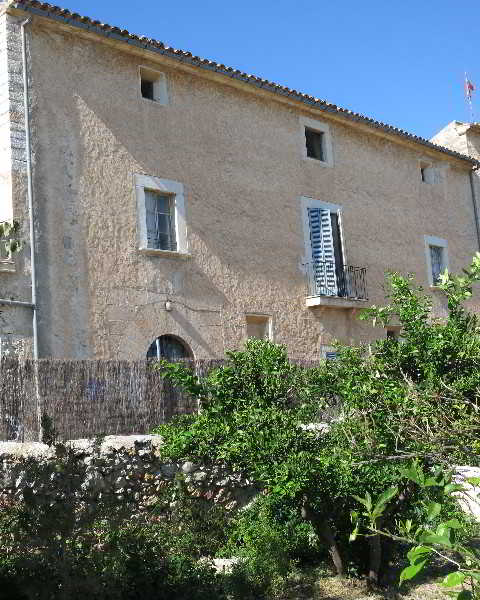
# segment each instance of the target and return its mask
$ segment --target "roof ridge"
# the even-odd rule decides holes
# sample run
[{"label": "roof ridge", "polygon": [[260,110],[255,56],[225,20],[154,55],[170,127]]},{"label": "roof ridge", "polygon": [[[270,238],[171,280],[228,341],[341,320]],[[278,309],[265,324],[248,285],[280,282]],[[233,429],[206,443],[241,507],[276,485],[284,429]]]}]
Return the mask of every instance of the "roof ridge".
[{"label": "roof ridge", "polygon": [[56,20],[63,21],[71,25],[85,28],[118,40],[125,41],[193,65],[220,73],[256,86],[297,100],[326,112],[338,114],[350,120],[365,123],[370,126],[423,145],[432,149],[469,162],[480,168],[480,161],[446,147],[438,145],[425,138],[345,108],[316,97],[242,71],[215,61],[194,55],[191,52],[171,47],[158,40],[141,35],[134,34],[125,29],[107,24],[91,18],[51,4],[37,0],[8,0],[5,8],[13,7]]}]

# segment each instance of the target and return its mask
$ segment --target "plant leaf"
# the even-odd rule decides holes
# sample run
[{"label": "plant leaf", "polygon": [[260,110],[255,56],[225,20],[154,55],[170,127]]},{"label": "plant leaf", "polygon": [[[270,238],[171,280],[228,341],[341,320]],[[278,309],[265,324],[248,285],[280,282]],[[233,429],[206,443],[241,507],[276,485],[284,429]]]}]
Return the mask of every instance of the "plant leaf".
[{"label": "plant leaf", "polygon": [[454,587],[463,583],[466,577],[465,573],[460,571],[456,571],[451,573],[447,575],[441,584],[444,587]]},{"label": "plant leaf", "polygon": [[421,535],[420,541],[432,544],[436,544],[448,547],[450,548],[452,545],[448,536],[429,533]]},{"label": "plant leaf", "polygon": [[403,581],[411,579],[417,575],[423,568],[426,562],[425,558],[423,561],[420,561],[415,564],[409,566],[404,569],[403,570],[400,575],[400,579],[399,583],[401,584]]},{"label": "plant leaf", "polygon": [[420,557],[424,557],[432,552],[432,549],[428,547],[424,546],[419,546],[412,548],[407,554],[407,556],[411,564],[415,564]]},{"label": "plant leaf", "polygon": [[391,487],[382,493],[377,500],[376,506],[375,508],[379,507],[379,506],[387,504],[390,500],[398,494],[398,486],[393,486],[395,487]]},{"label": "plant leaf", "polygon": [[441,504],[437,502],[431,502],[428,504],[427,511],[427,519],[430,521],[437,517],[440,513],[442,508]]},{"label": "plant leaf", "polygon": [[460,529],[462,528],[462,524],[460,523],[458,519],[454,518],[442,524],[447,528],[454,529]]},{"label": "plant leaf", "polygon": [[465,489],[463,485],[459,484],[452,483],[448,484],[444,487],[444,494],[448,494],[452,493],[456,491],[462,491]]}]

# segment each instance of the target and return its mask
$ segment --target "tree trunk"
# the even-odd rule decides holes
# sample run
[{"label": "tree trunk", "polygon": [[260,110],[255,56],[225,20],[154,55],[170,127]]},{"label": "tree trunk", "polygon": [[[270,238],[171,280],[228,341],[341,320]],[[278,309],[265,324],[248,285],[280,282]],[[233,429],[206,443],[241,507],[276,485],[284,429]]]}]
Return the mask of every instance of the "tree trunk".
[{"label": "tree trunk", "polygon": [[382,558],[382,554],[381,537],[378,533],[368,538],[369,544],[369,564],[368,583],[371,585],[377,585],[379,580],[379,575],[381,564]]},{"label": "tree trunk", "polygon": [[[380,571],[382,564],[382,542],[380,534],[375,534],[368,538],[369,544],[369,564],[368,583],[371,585],[377,585],[379,581]],[[390,506],[376,522],[376,529],[381,530],[386,519],[391,517],[402,505],[411,493],[411,486],[407,484],[407,487],[402,491],[394,504]]]},{"label": "tree trunk", "polygon": [[320,518],[310,507],[307,502],[304,502],[301,510],[302,518],[310,522],[319,537],[327,546],[338,576],[343,577],[344,575],[344,567],[342,558],[332,530],[326,519]]}]

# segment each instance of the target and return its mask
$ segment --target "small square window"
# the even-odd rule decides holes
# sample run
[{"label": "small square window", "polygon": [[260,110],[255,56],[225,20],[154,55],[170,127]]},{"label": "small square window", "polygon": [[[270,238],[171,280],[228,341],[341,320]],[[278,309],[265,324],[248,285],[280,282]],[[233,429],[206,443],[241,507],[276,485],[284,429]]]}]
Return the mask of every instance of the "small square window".
[{"label": "small square window", "polygon": [[141,91],[142,97],[148,99],[153,100],[155,99],[154,94],[154,82],[146,79],[142,79],[141,82]]},{"label": "small square window", "polygon": [[398,340],[400,337],[400,327],[388,327],[386,330],[386,338],[389,339],[394,340]]},{"label": "small square window", "polygon": [[260,339],[271,340],[272,336],[271,317],[263,315],[246,315],[247,338],[255,338]]},{"label": "small square window", "polygon": [[145,196],[146,225],[147,233],[147,248],[162,250],[176,251],[177,249],[175,226],[174,197],[170,195],[163,194],[156,191],[145,189]]},{"label": "small square window", "polygon": [[337,350],[334,346],[326,345],[322,345],[321,348],[321,357],[326,360],[328,361],[333,360],[337,360],[338,356],[338,354]]},{"label": "small square window", "polygon": [[442,173],[440,168],[431,164],[422,162],[420,164],[420,176],[422,183],[429,184],[437,184],[442,182]]},{"label": "small square window", "polygon": [[319,132],[305,127],[305,135],[306,143],[307,157],[312,158],[325,162],[324,139],[324,132]]},{"label": "small square window", "polygon": [[143,67],[140,67],[140,88],[141,96],[144,98],[158,103],[164,105],[168,104],[168,97],[167,82],[165,74],[154,70]]}]

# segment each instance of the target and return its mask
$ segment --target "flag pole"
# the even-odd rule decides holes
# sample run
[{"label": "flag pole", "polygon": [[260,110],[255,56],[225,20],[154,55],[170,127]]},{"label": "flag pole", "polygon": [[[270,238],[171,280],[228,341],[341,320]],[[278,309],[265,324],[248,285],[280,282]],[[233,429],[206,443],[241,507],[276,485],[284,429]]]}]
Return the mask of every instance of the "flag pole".
[{"label": "flag pole", "polygon": [[469,81],[466,70],[465,71],[465,91],[466,99],[469,105],[470,111],[471,122],[473,123],[474,121],[474,115],[472,99],[472,93],[475,88],[474,88],[473,84]]}]

